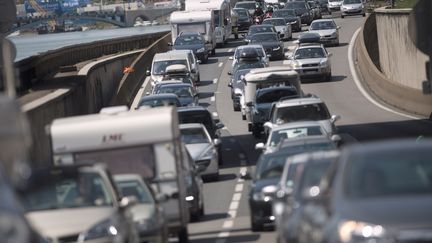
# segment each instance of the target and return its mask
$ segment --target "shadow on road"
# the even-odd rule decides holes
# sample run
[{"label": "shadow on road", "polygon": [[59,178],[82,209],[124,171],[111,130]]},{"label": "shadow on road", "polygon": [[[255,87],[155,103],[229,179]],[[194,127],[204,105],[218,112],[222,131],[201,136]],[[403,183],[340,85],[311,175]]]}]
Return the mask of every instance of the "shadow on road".
[{"label": "shadow on road", "polygon": [[[224,181],[228,181],[237,179],[237,175],[235,174],[220,174],[218,180],[214,181],[215,180],[205,180],[203,181],[207,184],[214,183],[218,183]],[[220,168],[224,168],[222,165]]]}]

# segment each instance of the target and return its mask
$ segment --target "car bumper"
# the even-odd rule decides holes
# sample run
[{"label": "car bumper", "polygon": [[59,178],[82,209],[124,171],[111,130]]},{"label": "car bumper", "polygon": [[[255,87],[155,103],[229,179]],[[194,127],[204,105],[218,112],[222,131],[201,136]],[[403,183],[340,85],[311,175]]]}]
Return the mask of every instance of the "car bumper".
[{"label": "car bumper", "polygon": [[315,67],[295,69],[295,71],[297,71],[301,78],[312,78],[321,77],[325,77],[330,74],[330,70],[329,67],[326,67],[322,68],[318,66],[316,67]]},{"label": "car bumper", "polygon": [[328,10],[331,11],[340,11],[340,6],[328,6]]},{"label": "car bumper", "polygon": [[342,10],[341,13],[343,15],[363,15],[364,13],[364,9],[351,9],[349,10]]},{"label": "car bumper", "polygon": [[260,224],[274,224],[274,218],[272,210],[272,201],[265,202],[263,201],[259,201],[249,200],[250,209],[251,213],[251,217],[252,217],[254,222],[256,222]]},{"label": "car bumper", "polygon": [[338,37],[321,37],[320,39],[320,43],[324,44],[325,45],[335,45],[339,44],[339,40]]}]

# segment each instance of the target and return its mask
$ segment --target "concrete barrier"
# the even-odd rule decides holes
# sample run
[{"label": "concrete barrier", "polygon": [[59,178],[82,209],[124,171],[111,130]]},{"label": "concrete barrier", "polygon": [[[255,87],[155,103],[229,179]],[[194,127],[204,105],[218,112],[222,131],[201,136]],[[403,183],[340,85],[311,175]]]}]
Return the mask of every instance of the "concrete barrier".
[{"label": "concrete barrier", "polygon": [[[129,104],[135,95],[144,80],[145,70],[150,68],[152,58],[155,53],[166,51],[168,47],[167,42],[170,38],[169,34],[154,42],[147,50],[135,51],[103,59],[89,64],[85,66],[79,71],[77,75],[71,76],[64,80],[64,88],[53,90],[43,97],[28,103],[22,105],[22,109],[27,115],[29,119],[32,131],[33,145],[31,153],[31,157],[32,161],[35,166],[41,166],[51,163],[51,147],[49,136],[47,136],[45,127],[51,123],[56,118],[100,112],[99,111],[102,107],[114,104]],[[123,77],[123,68],[133,65],[136,71]],[[113,98],[118,95],[120,98]]]},{"label": "concrete barrier", "polygon": [[428,57],[420,51],[417,48],[411,40],[408,31],[408,20],[411,9],[390,9],[380,8],[375,10],[376,18],[376,28],[379,47],[379,58],[381,70],[389,79],[402,85],[405,86],[421,90],[422,81],[426,80],[426,74],[425,63],[428,59]]},{"label": "concrete barrier", "polygon": [[355,42],[354,53],[355,66],[360,79],[367,90],[371,94],[378,100],[405,112],[418,115],[424,117],[430,117],[432,110],[432,95],[423,95],[421,90],[414,88],[405,86],[399,83],[393,81],[383,74],[374,63],[369,54],[370,50],[366,47],[371,47],[373,42],[368,37],[374,38],[368,34],[373,33],[376,28],[373,13],[366,21]]}]

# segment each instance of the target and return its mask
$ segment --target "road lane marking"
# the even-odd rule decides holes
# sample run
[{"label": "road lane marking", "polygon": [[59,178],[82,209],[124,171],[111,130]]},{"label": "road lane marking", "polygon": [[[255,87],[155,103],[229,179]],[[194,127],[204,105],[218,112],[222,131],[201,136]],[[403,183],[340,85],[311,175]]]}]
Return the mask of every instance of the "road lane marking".
[{"label": "road lane marking", "polygon": [[243,184],[237,184],[235,188],[235,192],[242,192],[243,188]]},{"label": "road lane marking", "polygon": [[355,68],[354,53],[354,44],[357,37],[361,30],[361,28],[358,28],[351,39],[348,49],[348,59],[351,73],[355,83],[357,87],[363,95],[365,98],[378,107],[389,112],[411,119],[418,120],[423,118],[413,116],[396,111],[388,107],[381,104],[373,98],[371,96],[365,89],[358,76],[357,71]]},{"label": "road lane marking", "polygon": [[237,211],[235,210],[230,210],[228,213],[229,217],[231,218],[235,218],[237,213]]},{"label": "road lane marking", "polygon": [[230,203],[229,210],[237,210],[239,206],[239,202],[238,201],[234,201]]},{"label": "road lane marking", "polygon": [[218,113],[216,112],[212,112],[213,117],[218,117]]},{"label": "road lane marking", "polygon": [[234,224],[233,220],[227,220],[229,221],[225,221],[222,226],[222,228],[232,228]]},{"label": "road lane marking", "polygon": [[228,52],[232,52],[233,50],[231,47],[228,51]]},{"label": "road lane marking", "polygon": [[236,192],[238,193],[234,193],[233,196],[232,201],[235,202],[239,202],[241,198],[241,194],[242,196],[241,192]]},{"label": "road lane marking", "polygon": [[215,100],[215,96],[212,96],[210,99],[211,102],[214,102]]},{"label": "road lane marking", "polygon": [[247,168],[246,167],[242,167],[241,169],[240,167],[240,173],[243,174],[247,172]]},{"label": "road lane marking", "polygon": [[218,66],[219,68],[223,66],[223,62],[220,62]]},{"label": "road lane marking", "polygon": [[216,84],[218,80],[216,77],[214,80],[213,78],[213,83]]}]

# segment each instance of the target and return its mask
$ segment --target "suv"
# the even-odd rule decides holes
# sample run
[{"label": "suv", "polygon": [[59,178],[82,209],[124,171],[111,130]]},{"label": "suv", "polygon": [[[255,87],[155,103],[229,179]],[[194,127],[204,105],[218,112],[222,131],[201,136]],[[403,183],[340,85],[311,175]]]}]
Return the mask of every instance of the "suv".
[{"label": "suv", "polygon": [[269,122],[264,123],[264,129],[266,134],[268,134],[270,129],[274,126],[274,124],[278,125],[287,123],[291,122],[306,121],[317,121],[322,124],[326,132],[330,136],[337,133],[337,129],[335,125],[335,122],[340,119],[340,116],[336,115],[331,116],[325,103],[321,99],[317,97],[312,96],[310,97],[286,100],[275,103],[271,109],[269,118]]},{"label": "suv", "polygon": [[293,2],[288,2],[285,4],[285,8],[287,9],[291,9],[295,10],[296,14],[301,18],[301,23],[303,23],[309,25],[313,21],[314,17],[314,15],[311,9],[308,4],[304,1],[291,1]]}]

